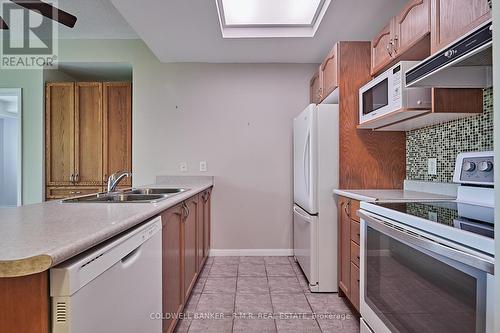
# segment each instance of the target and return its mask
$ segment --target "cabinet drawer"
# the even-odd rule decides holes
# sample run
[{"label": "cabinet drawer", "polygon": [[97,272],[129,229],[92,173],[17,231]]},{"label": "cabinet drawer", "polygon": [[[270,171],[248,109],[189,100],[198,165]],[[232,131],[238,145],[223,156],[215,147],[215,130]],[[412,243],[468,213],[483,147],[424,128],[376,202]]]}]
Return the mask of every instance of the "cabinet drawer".
[{"label": "cabinet drawer", "polygon": [[351,220],[350,237],[351,240],[357,244],[360,245],[360,223],[355,221]]},{"label": "cabinet drawer", "polygon": [[61,199],[71,197],[79,196],[88,194],[97,193],[102,191],[102,187],[48,187],[46,191],[46,199]]},{"label": "cabinet drawer", "polygon": [[351,263],[354,263],[358,268],[360,264],[360,246],[352,241],[351,240],[350,247],[350,255]]},{"label": "cabinet drawer", "polygon": [[359,308],[360,282],[360,275],[359,268],[355,264],[351,263],[351,293],[349,298],[351,302],[358,312],[359,312]]},{"label": "cabinet drawer", "polygon": [[355,221],[360,222],[360,219],[358,215],[357,217],[357,210],[361,209],[360,208],[360,201],[356,200],[350,200],[350,218]]}]

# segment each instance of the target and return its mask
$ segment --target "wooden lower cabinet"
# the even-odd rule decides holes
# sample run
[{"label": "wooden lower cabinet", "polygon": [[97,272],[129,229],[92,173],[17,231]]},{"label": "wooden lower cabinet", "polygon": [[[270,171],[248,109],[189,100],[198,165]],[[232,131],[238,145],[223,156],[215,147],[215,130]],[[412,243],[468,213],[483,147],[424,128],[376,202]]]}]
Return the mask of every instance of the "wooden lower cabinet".
[{"label": "wooden lower cabinet", "polygon": [[61,199],[79,196],[96,193],[100,192],[103,190],[101,186],[77,187],[60,186],[62,187],[46,187],[46,200],[52,200]]},{"label": "wooden lower cabinet", "polygon": [[212,189],[209,189],[204,192],[202,196],[203,200],[202,206],[203,214],[203,255],[205,261],[207,257],[208,259],[210,249],[211,237],[211,199]]},{"label": "wooden lower cabinet", "polygon": [[360,257],[360,227],[359,218],[356,213],[359,208],[359,201],[343,197],[339,197],[338,204],[339,240],[338,275],[340,294],[346,296],[354,307],[359,311],[359,281],[360,277],[359,273]]},{"label": "wooden lower cabinet", "polygon": [[187,301],[206,260],[200,260],[198,253],[203,254],[205,248],[204,237],[205,220],[203,212],[205,207],[211,201],[204,201],[204,191],[202,194],[194,196],[167,210],[161,214],[163,227],[163,244],[162,248],[163,254],[163,313],[166,314],[163,324],[163,332],[168,333],[175,331],[178,315],[182,312]]}]

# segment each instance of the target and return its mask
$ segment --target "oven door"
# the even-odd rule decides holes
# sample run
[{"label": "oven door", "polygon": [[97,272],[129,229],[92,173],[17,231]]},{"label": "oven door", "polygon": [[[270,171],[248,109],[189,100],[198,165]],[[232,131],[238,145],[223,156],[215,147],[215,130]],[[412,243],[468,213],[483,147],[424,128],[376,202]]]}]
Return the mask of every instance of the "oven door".
[{"label": "oven door", "polygon": [[493,332],[493,277],[494,259],[490,257],[467,249],[404,225],[361,210],[361,263],[360,304],[362,317],[375,333],[392,332],[438,333]]}]

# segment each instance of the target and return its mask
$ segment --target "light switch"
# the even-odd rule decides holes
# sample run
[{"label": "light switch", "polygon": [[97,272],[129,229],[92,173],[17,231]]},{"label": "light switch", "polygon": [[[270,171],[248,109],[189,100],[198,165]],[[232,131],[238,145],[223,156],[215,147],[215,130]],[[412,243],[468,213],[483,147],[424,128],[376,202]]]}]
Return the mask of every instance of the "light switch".
[{"label": "light switch", "polygon": [[437,158],[429,158],[428,161],[428,174],[431,175],[437,175]]},{"label": "light switch", "polygon": [[180,171],[182,172],[186,172],[188,171],[188,167],[187,162],[181,162],[180,165]]},{"label": "light switch", "polygon": [[205,161],[200,161],[199,170],[201,172],[206,172],[207,170],[207,162]]}]

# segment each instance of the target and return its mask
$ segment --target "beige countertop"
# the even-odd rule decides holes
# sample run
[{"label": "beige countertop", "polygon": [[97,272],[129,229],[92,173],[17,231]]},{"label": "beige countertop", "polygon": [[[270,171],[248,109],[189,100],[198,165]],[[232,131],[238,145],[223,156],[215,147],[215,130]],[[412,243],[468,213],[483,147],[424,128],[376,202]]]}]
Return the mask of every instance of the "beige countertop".
[{"label": "beige countertop", "polygon": [[342,196],[361,201],[375,202],[376,201],[421,201],[452,200],[456,199],[456,197],[437,194],[424,192],[404,190],[378,190],[374,189],[358,190],[343,190],[337,189],[332,192],[337,195]]},{"label": "beige countertop", "polygon": [[[214,185],[211,177],[200,179],[181,186],[190,190],[156,203],[63,203],[55,201],[12,208],[0,208],[0,277],[7,277],[28,275],[44,271],[92,247],[157,215],[163,211]],[[161,185],[154,185],[158,187],[169,187],[181,185],[179,181],[174,184],[166,184],[164,180]]]}]

